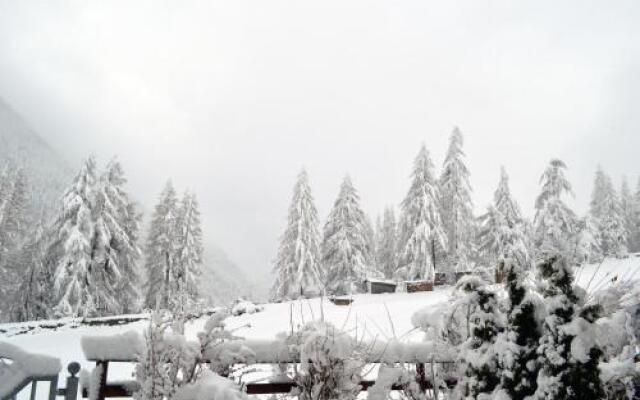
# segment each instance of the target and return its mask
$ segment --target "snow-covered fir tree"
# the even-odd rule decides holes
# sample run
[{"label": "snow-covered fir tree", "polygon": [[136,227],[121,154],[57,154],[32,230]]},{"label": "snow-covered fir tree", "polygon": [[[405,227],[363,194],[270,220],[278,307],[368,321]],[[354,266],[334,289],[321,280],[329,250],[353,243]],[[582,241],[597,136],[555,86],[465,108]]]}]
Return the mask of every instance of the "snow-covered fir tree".
[{"label": "snow-covered fir tree", "polygon": [[64,194],[60,211],[46,236],[49,238],[44,263],[54,271],[54,314],[59,315],[81,316],[113,314],[138,309],[134,305],[137,301],[137,261],[139,251],[136,243],[139,217],[132,202],[124,189],[125,180],[121,165],[115,161],[110,162],[103,174],[98,175],[95,158],[89,157],[83,164],[72,185]]},{"label": "snow-covered fir tree", "polygon": [[599,306],[581,306],[582,300],[580,294],[573,289],[573,276],[570,265],[563,256],[553,255],[539,264],[539,272],[545,283],[543,290],[544,301],[547,309],[544,321],[542,337],[537,351],[540,357],[541,368],[537,381],[538,387],[534,396],[539,399],[564,399],[571,400],[603,398],[603,388],[600,379],[598,362],[602,352],[595,343],[595,333],[589,330],[597,317]]},{"label": "snow-covered fir tree", "polygon": [[443,225],[447,235],[447,244],[448,262],[453,271],[467,271],[475,251],[475,227],[473,213],[473,203],[471,197],[471,188],[469,180],[469,171],[466,165],[465,155],[462,149],[463,145],[463,135],[456,126],[451,135],[449,141],[449,147],[444,162],[439,182],[439,186],[441,198],[441,213]]},{"label": "snow-covered fir tree", "polygon": [[631,251],[636,252],[640,252],[640,179],[639,177],[637,184],[636,190],[633,199],[635,212],[634,216],[634,220],[632,230],[630,233],[632,244]]},{"label": "snow-covered fir tree", "polygon": [[364,233],[367,244],[369,251],[367,254],[367,264],[373,272],[379,273],[379,271],[376,271],[377,267],[376,260],[376,231],[374,226],[369,216],[363,211],[364,217]]},{"label": "snow-covered fir tree", "polygon": [[637,206],[633,195],[631,192],[626,176],[623,175],[620,192],[620,206],[625,229],[626,239],[626,249],[633,252],[635,248],[634,240],[636,225]]},{"label": "snow-covered fir tree", "polygon": [[[114,158],[107,165],[99,180],[96,198],[97,217],[96,222],[96,234],[98,249],[96,256],[96,262],[102,275],[99,283],[117,294],[115,298],[116,304],[109,308],[123,313],[134,312],[140,309],[139,298],[139,269],[138,260],[141,254],[138,244],[138,238],[141,215],[137,212],[135,204],[125,190],[126,180],[121,164]],[[116,274],[118,278],[110,283],[109,278]]]},{"label": "snow-covered fir tree", "polygon": [[598,226],[593,217],[589,213],[577,223],[577,232],[575,248],[575,259],[577,263],[594,262],[599,262],[602,258],[602,252],[600,248],[600,238],[599,240],[600,231]]},{"label": "snow-covered fir tree", "polygon": [[63,196],[61,209],[53,227],[53,231],[58,233],[49,250],[49,258],[55,262],[54,282],[55,310],[56,315],[77,316],[88,316],[97,314],[99,304],[110,303],[113,293],[99,292],[96,285],[97,281],[96,271],[92,271],[95,240],[95,219],[96,163],[94,157],[89,157],[83,163],[71,186]]},{"label": "snow-covered fir tree", "polygon": [[610,177],[603,171],[601,167],[598,168],[594,182],[594,187],[590,204],[590,213],[599,229],[600,248],[604,256],[614,256],[618,257],[627,253],[627,231],[621,203]]},{"label": "snow-covered fir tree", "polygon": [[272,290],[272,297],[277,298],[296,297],[301,295],[316,293],[322,289],[321,271],[320,237],[318,225],[318,216],[311,192],[306,171],[302,170],[294,187],[292,202],[289,208],[287,226],[281,238],[277,256],[275,261],[274,270],[276,277]]},{"label": "snow-covered fir tree", "polygon": [[377,255],[376,256],[377,267],[379,271],[383,273],[386,278],[393,278],[397,268],[397,260],[396,256],[397,246],[397,226],[393,207],[387,207],[384,211],[382,220],[377,235],[378,242],[376,248]]},{"label": "snow-covered fir tree", "polygon": [[189,307],[195,303],[198,299],[197,280],[200,275],[203,261],[203,255],[202,232],[199,207],[195,194],[191,192],[185,192],[181,202],[177,222],[176,237],[177,243],[175,264],[173,281],[175,297],[179,302],[173,308],[177,306],[182,309]]},{"label": "snow-covered fir tree", "polygon": [[537,350],[541,334],[536,316],[538,303],[535,299],[532,291],[525,283],[526,270],[514,260],[506,260],[506,280],[505,284],[508,296],[507,321],[505,331],[501,333],[498,342],[501,349],[499,355],[501,376],[500,386],[512,400],[523,400],[534,394],[537,389],[537,380],[539,365]]},{"label": "snow-covered fir tree", "polygon": [[484,281],[476,276],[465,276],[457,283],[457,289],[467,293],[467,302],[469,306],[468,321],[471,335],[460,346],[458,350],[458,360],[460,364],[460,375],[456,391],[461,398],[477,398],[481,394],[489,395],[494,391],[500,382],[499,364],[498,353],[495,345],[497,338],[504,326],[504,322],[498,306],[498,302],[495,293],[488,289]]},{"label": "snow-covered fir tree", "polygon": [[145,250],[145,269],[147,276],[147,282],[145,286],[146,296],[145,305],[149,308],[168,308],[172,294],[171,279],[174,274],[175,251],[177,246],[176,239],[176,232],[178,213],[178,202],[176,192],[172,183],[168,181],[160,195],[152,215]]},{"label": "snow-covered fir tree", "polygon": [[20,275],[20,283],[12,299],[10,313],[13,321],[26,321],[50,318],[52,281],[50,270],[46,269],[45,259],[48,240],[44,226],[41,222],[30,235],[30,239],[23,245],[15,259],[17,265],[21,268]]},{"label": "snow-covered fir tree", "polygon": [[576,227],[576,218],[574,213],[564,202],[562,198],[565,193],[572,194],[571,186],[565,176],[566,164],[558,159],[552,159],[540,179],[542,186],[541,192],[538,196],[535,203],[534,234],[534,241],[539,255],[563,253],[570,253],[570,245],[576,242],[574,238]]},{"label": "snow-covered fir tree", "polygon": [[517,263],[527,269],[530,263],[530,259],[527,241],[526,226],[519,207],[517,203],[510,193],[508,177],[505,169],[501,166],[501,173],[499,185],[494,194],[494,204],[490,206],[485,214],[480,217],[479,240],[479,247],[485,259],[493,267],[502,268],[507,260]]},{"label": "snow-covered fir tree", "polygon": [[359,204],[359,197],[348,175],[342,182],[338,196],[329,215],[324,227],[321,251],[322,255],[322,267],[324,272],[326,288],[330,293],[343,294],[350,293],[353,285],[360,283],[372,274],[371,255],[373,250],[370,246],[370,242],[366,217]]},{"label": "snow-covered fir tree", "polygon": [[438,266],[437,253],[439,249],[446,249],[447,240],[441,217],[439,204],[440,196],[433,170],[433,164],[426,148],[423,144],[415,160],[412,175],[412,183],[408,192],[401,204],[401,211],[399,245],[399,272],[405,279],[418,279],[433,280]]},{"label": "snow-covered fir tree", "polygon": [[5,262],[8,255],[19,247],[26,233],[28,196],[27,179],[23,169],[18,167],[13,167],[7,164],[0,178],[0,267],[6,264]]}]

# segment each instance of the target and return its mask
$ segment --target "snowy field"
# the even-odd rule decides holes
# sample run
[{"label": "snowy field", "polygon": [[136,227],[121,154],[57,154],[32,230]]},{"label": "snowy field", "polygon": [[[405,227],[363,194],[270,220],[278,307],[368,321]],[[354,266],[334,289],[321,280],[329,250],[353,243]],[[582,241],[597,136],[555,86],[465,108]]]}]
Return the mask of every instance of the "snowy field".
[{"label": "snowy field", "polygon": [[[292,322],[295,328],[314,319],[323,318],[353,335],[367,339],[388,340],[394,338],[410,342],[422,340],[422,333],[411,325],[411,317],[417,310],[447,301],[451,292],[451,287],[441,287],[432,292],[383,294],[372,295],[366,294],[354,295],[352,306],[337,306],[325,299],[303,300],[264,305],[264,309],[258,313],[229,316],[226,326],[239,336],[249,339],[273,339],[278,333],[290,331]],[[61,320],[63,326],[55,330],[34,328],[27,333],[15,334],[19,330],[23,330],[29,323],[0,325],[0,341],[5,341],[18,346],[29,352],[46,354],[60,358],[64,366],[73,361],[79,361],[84,369],[89,369],[94,366],[85,360],[80,343],[82,336],[110,335],[131,331],[142,332],[149,322],[143,320],[120,326],[87,326],[70,323],[72,320]],[[640,257],[632,256],[625,259],[612,259],[600,264],[586,266],[576,271],[577,282],[590,293],[628,281],[640,279]],[[126,379],[131,377],[132,365],[110,369],[110,379]],[[201,331],[206,318],[189,322],[186,328],[188,337],[195,339],[197,332]]]}]

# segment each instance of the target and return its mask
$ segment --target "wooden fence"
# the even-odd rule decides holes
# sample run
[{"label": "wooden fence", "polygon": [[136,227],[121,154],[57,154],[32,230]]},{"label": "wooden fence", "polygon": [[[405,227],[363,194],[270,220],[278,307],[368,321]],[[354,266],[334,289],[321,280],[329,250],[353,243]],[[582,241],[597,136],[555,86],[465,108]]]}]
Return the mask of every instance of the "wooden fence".
[{"label": "wooden fence", "polygon": [[[434,389],[434,381],[437,382],[435,389],[445,384],[449,388],[455,386],[456,382],[454,378],[437,379],[436,371],[439,366],[447,365],[451,366],[454,362],[448,358],[437,357],[432,346],[420,343],[389,343],[379,342],[369,346],[364,361],[368,364],[406,364],[414,366],[416,382],[421,390],[425,391]],[[292,354],[287,344],[281,341],[269,341],[250,340],[226,342],[210,349],[204,354],[204,363],[217,362],[224,351],[238,352],[241,347],[248,348],[253,354],[250,361],[236,362],[228,366],[239,365],[251,366],[266,364],[291,365],[300,363],[299,354]],[[133,351],[126,357],[120,349],[118,357],[111,357],[100,351],[94,353],[85,347],[85,354],[88,360],[95,363],[99,375],[97,393],[97,400],[116,397],[130,397],[139,387],[137,383],[133,381],[109,382],[108,377],[109,370],[113,364],[122,363],[133,363],[138,362]],[[297,387],[295,381],[286,381],[270,382],[250,382],[243,385],[248,395],[267,394],[285,394]],[[375,380],[361,380],[360,385],[363,392],[375,384]],[[390,389],[395,390],[402,390],[406,388],[402,385],[396,384]],[[83,388],[82,397],[88,397],[89,393]]]}]

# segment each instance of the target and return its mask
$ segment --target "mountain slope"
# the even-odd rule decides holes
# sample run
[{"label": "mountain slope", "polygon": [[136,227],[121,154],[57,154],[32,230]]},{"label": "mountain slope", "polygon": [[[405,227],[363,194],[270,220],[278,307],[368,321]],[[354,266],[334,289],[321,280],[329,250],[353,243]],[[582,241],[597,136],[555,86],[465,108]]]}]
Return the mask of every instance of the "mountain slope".
[{"label": "mountain slope", "polygon": [[22,117],[12,110],[10,106],[0,98],[0,168],[7,163],[24,167],[30,180],[31,210],[35,215],[39,215],[42,210],[49,211],[61,194],[65,187],[70,181],[72,174],[71,170],[62,157],[58,154],[39,136],[31,129]]},{"label": "mountain slope", "polygon": [[267,295],[260,290],[260,288],[254,277],[248,277],[246,273],[234,262],[233,262],[223,250],[213,243],[205,243],[203,272],[200,281],[200,293],[214,304],[219,305],[226,305],[240,297],[245,297],[256,301],[263,300]]}]

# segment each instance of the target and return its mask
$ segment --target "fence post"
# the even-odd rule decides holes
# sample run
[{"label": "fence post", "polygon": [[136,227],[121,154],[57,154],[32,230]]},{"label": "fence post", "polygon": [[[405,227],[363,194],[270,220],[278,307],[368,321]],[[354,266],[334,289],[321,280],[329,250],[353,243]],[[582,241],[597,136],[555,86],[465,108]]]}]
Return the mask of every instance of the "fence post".
[{"label": "fence post", "polygon": [[432,387],[434,395],[434,399],[438,399],[439,398],[438,391],[438,384],[436,380],[435,363],[434,357],[432,355],[431,364],[430,362],[431,369],[432,383]]},{"label": "fence post", "polygon": [[70,375],[66,378],[65,400],[77,400],[78,385],[79,379],[76,375],[80,370],[80,364],[76,362],[73,362],[68,365],[67,369]]},{"label": "fence post", "polygon": [[50,382],[49,389],[49,394],[48,399],[51,400],[55,400],[57,395],[58,378],[57,374]]},{"label": "fence post", "polygon": [[420,389],[424,392],[426,392],[427,388],[426,376],[425,365],[424,363],[417,363],[416,366],[417,380],[419,384]]},{"label": "fence post", "polygon": [[105,400],[106,392],[106,386],[108,367],[109,362],[105,360],[101,360],[96,362],[96,367],[97,371],[100,375],[98,386],[98,391],[96,400]]}]

